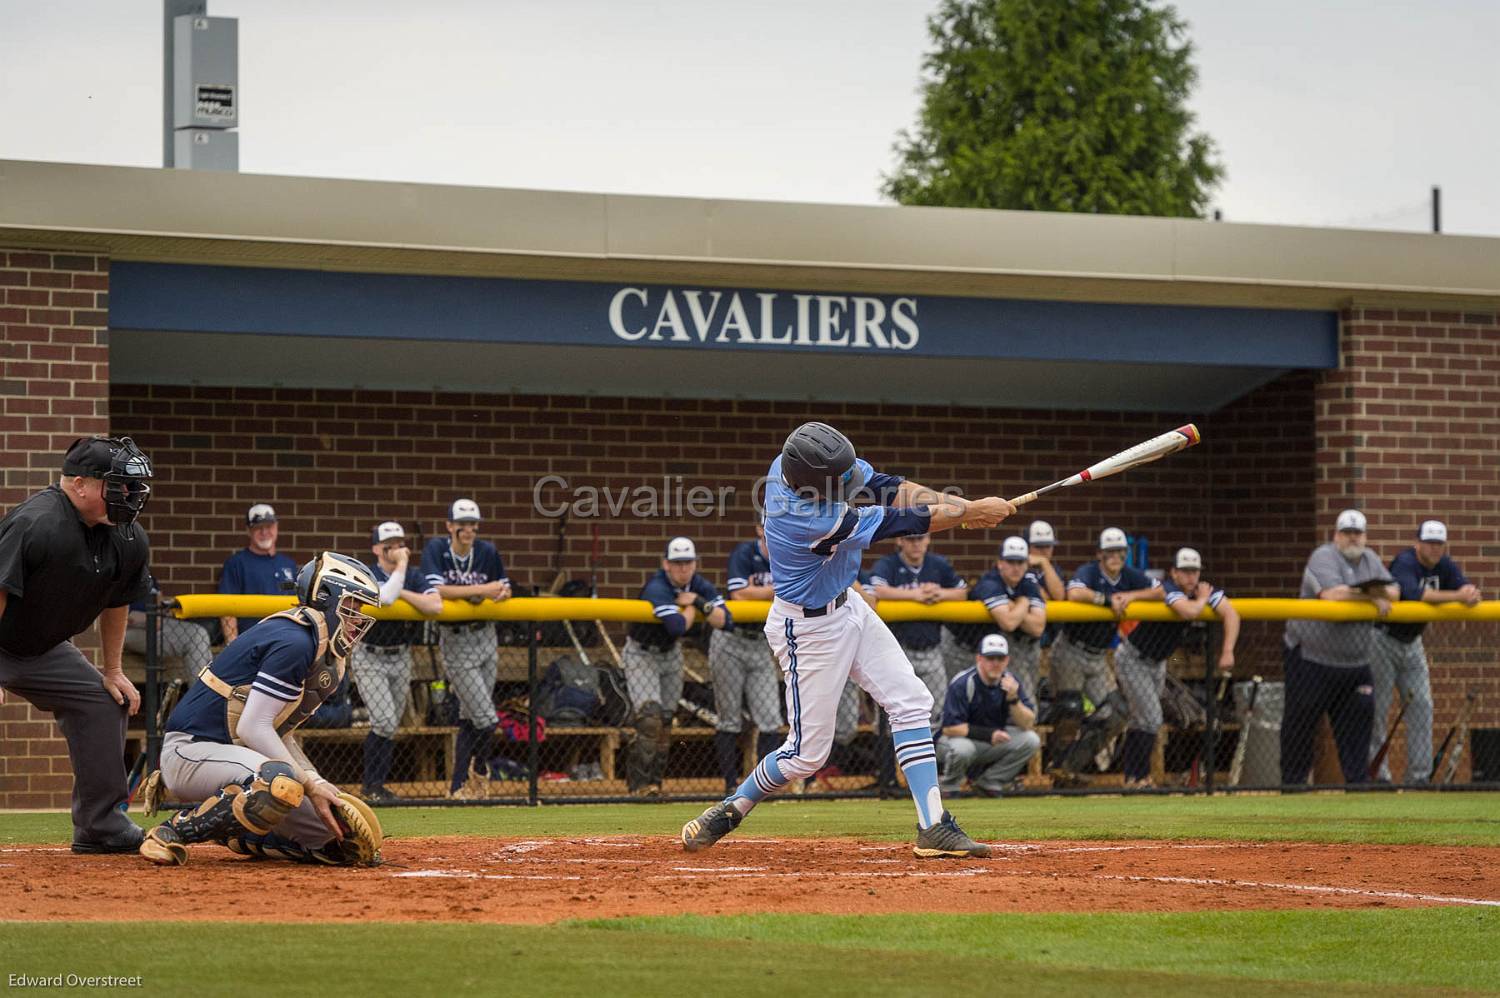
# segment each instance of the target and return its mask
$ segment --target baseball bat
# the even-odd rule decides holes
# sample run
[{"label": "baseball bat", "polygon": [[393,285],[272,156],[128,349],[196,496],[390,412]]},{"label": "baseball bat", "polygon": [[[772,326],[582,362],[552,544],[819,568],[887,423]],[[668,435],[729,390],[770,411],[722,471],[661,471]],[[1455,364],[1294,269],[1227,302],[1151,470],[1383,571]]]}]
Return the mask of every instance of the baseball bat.
[{"label": "baseball bat", "polygon": [[1202,437],[1195,424],[1190,423],[1135,445],[1090,466],[1077,474],[1011,500],[1013,506],[1019,507],[1056,490],[1115,475],[1200,443]]},{"label": "baseball bat", "polygon": [[1367,775],[1371,781],[1376,780],[1391,748],[1395,732],[1399,727],[1410,704],[1412,697],[1408,696],[1403,696],[1401,707],[1388,729],[1386,736],[1380,748],[1369,764]]},{"label": "baseball bat", "polygon": [[1255,703],[1262,677],[1257,675],[1252,677],[1251,689],[1247,699],[1247,706],[1244,720],[1241,725],[1240,736],[1232,759],[1229,776],[1229,786],[1239,786],[1246,752],[1248,737],[1254,714]]},{"label": "baseball bat", "polygon": [[1470,717],[1477,695],[1472,691],[1467,694],[1455,725],[1456,734],[1452,748],[1444,762],[1441,776],[1436,782],[1443,784],[1451,784],[1456,776],[1469,732]]}]

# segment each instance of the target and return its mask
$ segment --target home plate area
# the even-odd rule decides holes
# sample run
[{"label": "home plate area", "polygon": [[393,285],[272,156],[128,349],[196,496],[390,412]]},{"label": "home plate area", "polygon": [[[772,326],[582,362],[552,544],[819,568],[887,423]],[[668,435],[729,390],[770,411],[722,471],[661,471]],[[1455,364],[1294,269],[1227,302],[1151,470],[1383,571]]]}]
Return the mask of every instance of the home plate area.
[{"label": "home plate area", "polygon": [[1500,907],[1500,848],[1330,845],[1226,842],[996,843],[990,860],[916,860],[908,843],[730,837],[709,851],[688,855],[673,838],[609,837],[499,839],[455,836],[388,840],[379,868],[335,869],[240,859],[219,846],[194,846],[187,866],[161,869],[132,856],[81,859],[57,848],[16,846],[0,852],[0,904],[11,919],[221,919],[275,921],[477,921],[539,923],[574,918],[667,914],[805,913],[1188,911],[1224,909],[1408,907],[1438,905]]}]

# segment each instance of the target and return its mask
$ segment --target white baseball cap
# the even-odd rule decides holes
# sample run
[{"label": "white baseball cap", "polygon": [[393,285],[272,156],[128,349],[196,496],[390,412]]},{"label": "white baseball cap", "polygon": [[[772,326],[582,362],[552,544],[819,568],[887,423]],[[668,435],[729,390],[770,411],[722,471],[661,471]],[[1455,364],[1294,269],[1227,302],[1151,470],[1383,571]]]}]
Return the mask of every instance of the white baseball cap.
[{"label": "white baseball cap", "polygon": [[448,519],[452,522],[478,522],[482,519],[479,508],[475,502],[470,499],[464,498],[456,500],[452,503]]},{"label": "white baseball cap", "polygon": [[1031,523],[1028,528],[1028,540],[1031,545],[1044,544],[1055,544],[1056,540],[1053,528],[1047,521],[1037,520]]},{"label": "white baseball cap", "polygon": [[696,549],[692,540],[686,537],[675,537],[670,540],[666,548],[665,559],[670,562],[680,562],[693,561],[697,559]]},{"label": "white baseball cap", "polygon": [[259,503],[251,506],[247,512],[246,519],[246,527],[253,527],[277,522],[277,517],[273,507],[268,504]]},{"label": "white baseball cap", "polygon": [[1185,570],[1201,570],[1203,566],[1200,553],[1195,549],[1188,547],[1183,547],[1176,552],[1174,563],[1174,568]]},{"label": "white baseball cap", "polygon": [[1129,545],[1125,534],[1121,529],[1112,527],[1101,531],[1098,548],[1103,551],[1128,549]]},{"label": "white baseball cap", "polygon": [[1428,520],[1423,522],[1419,528],[1418,540],[1428,542],[1446,543],[1448,539],[1446,526],[1442,521],[1434,520]]},{"label": "white baseball cap", "polygon": [[985,657],[996,658],[1009,656],[1008,640],[1002,635],[997,633],[991,633],[983,637],[978,650],[978,654]]},{"label": "white baseball cap", "polygon": [[1029,548],[1026,540],[1018,536],[1012,536],[1004,539],[1001,546],[1000,555],[1000,560],[1013,560],[1026,561],[1029,557]]},{"label": "white baseball cap", "polygon": [[1367,520],[1363,513],[1355,509],[1346,509],[1339,514],[1336,523],[1336,530],[1341,531],[1352,531],[1365,532],[1367,528]]},{"label": "white baseball cap", "polygon": [[372,532],[372,544],[378,545],[393,539],[404,539],[406,535],[404,529],[397,521],[387,521],[376,526]]}]

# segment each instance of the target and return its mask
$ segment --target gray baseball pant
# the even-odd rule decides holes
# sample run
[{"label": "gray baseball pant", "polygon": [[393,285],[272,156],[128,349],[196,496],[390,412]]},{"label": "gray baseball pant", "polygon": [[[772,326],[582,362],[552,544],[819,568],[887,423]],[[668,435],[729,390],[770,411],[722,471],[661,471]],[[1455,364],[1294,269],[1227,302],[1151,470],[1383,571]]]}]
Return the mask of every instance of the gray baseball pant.
[{"label": "gray baseball pant", "polygon": [[1041,648],[1039,640],[1033,638],[1008,635],[1011,654],[1008,670],[1017,678],[1021,690],[1033,705],[1037,704],[1037,696],[1040,679],[1040,668]]},{"label": "gray baseball pant", "polygon": [[1118,646],[1115,656],[1115,665],[1118,684],[1129,705],[1128,727],[1133,730],[1155,734],[1163,723],[1161,699],[1164,690],[1166,674],[1166,660],[1152,661],[1140,653],[1131,642],[1125,641]]},{"label": "gray baseball pant", "polygon": [[665,718],[670,718],[675,711],[683,690],[683,660],[680,644],[675,644],[667,651],[649,649],[628,638],[622,656],[628,692],[632,707],[636,715],[648,703],[657,703]]},{"label": "gray baseball pant", "polygon": [[977,741],[964,737],[941,736],[936,749],[943,761],[939,788],[946,793],[958,792],[967,774],[974,773],[974,785],[985,791],[998,794],[1024,770],[1028,762],[1040,749],[1040,739],[1036,732],[1008,724],[1005,728],[1010,740],[995,744]]},{"label": "gray baseball pant", "polygon": [[118,808],[127,798],[124,752],[127,706],[117,704],[103,685],[101,674],[72,642],[63,642],[35,657],[14,656],[0,649],[0,687],[27,700],[38,709],[52,713],[66,739],[74,777],[71,806],[75,841],[96,842],[127,832],[134,825]]},{"label": "gray baseball pant", "polygon": [[930,724],[935,727],[941,719],[948,680],[941,643],[930,648],[922,649],[902,648],[911,664],[915,673],[931,694],[933,701]]},{"label": "gray baseball pant", "polygon": [[751,628],[729,630],[714,630],[710,636],[709,662],[720,732],[738,732],[742,730],[742,715],[747,711],[758,732],[776,732],[781,724],[781,693],[779,672],[763,631]]},{"label": "gray baseball pant", "polygon": [[939,647],[942,652],[946,678],[950,682],[960,673],[974,664],[974,652],[955,639],[950,631],[942,629]]},{"label": "gray baseball pant", "polygon": [[[195,804],[215,795],[227,784],[241,784],[255,776],[268,758],[246,747],[195,739],[183,732],[168,732],[164,738],[161,759],[162,778],[174,799]],[[333,837],[316,813],[309,798],[305,797],[301,804],[289,813],[273,830],[276,835],[312,849],[323,846]]]},{"label": "gray baseball pant", "polygon": [[479,628],[452,625],[439,627],[439,644],[450,695],[457,696],[460,706],[460,718],[478,729],[487,730],[495,727],[498,721],[494,700],[494,689],[496,680],[498,640],[494,626],[487,623]]},{"label": "gray baseball pant", "polygon": [[352,662],[353,678],[368,709],[371,732],[383,738],[394,739],[408,702],[413,665],[410,646],[405,645],[380,648],[361,644],[355,647]]},{"label": "gray baseball pant", "polygon": [[[1432,746],[1433,708],[1429,679],[1429,666],[1421,635],[1408,644],[1390,637],[1384,630],[1375,629],[1371,661],[1375,722],[1372,727],[1371,758],[1378,751],[1385,739],[1388,713],[1395,688],[1411,699],[1403,722],[1406,729],[1407,763],[1404,783],[1428,782],[1431,774],[1433,750]],[[1388,759],[1380,765],[1379,778],[1387,780],[1391,779]]]},{"label": "gray baseball pant", "polygon": [[1081,690],[1095,706],[1101,705],[1113,686],[1110,675],[1110,668],[1105,651],[1091,651],[1062,635],[1051,647],[1050,665],[1052,685],[1054,696],[1063,691]]}]

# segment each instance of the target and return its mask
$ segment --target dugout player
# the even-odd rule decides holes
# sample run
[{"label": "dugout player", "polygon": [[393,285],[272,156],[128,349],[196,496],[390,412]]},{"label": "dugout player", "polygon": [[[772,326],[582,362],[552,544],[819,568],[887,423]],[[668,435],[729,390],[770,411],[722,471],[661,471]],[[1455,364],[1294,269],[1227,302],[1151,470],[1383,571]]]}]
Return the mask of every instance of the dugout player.
[{"label": "dugout player", "polygon": [[986,796],[996,797],[1011,789],[1031,758],[1040,750],[1040,738],[1034,730],[1036,715],[1034,702],[1024,693],[1016,676],[1008,668],[1011,653],[1005,636],[993,632],[982,639],[974,657],[974,665],[958,675],[946,690],[938,752],[943,761],[942,791],[946,793],[958,793],[966,776],[971,778],[974,789]]},{"label": "dugout player", "polygon": [[239,854],[327,865],[349,865],[377,860],[380,825],[363,802],[339,791],[315,771],[294,740],[293,733],[343,680],[350,653],[375,621],[363,611],[378,604],[379,591],[371,572],[353,558],[325,551],[302,567],[295,580],[298,606],[267,617],[221,653],[173,710],[166,724],[159,774],[154,774],[146,792],[148,813],[163,792],[183,801],[200,801],[147,832],[139,853],[160,866],[185,864],[190,843],[219,842]]},{"label": "dugout player", "polygon": [[1165,602],[1180,619],[1171,622],[1141,621],[1120,644],[1115,661],[1118,684],[1129,705],[1129,720],[1121,756],[1126,788],[1150,788],[1150,759],[1163,718],[1161,700],[1165,685],[1167,659],[1175,652],[1189,624],[1207,607],[1215,609],[1222,622],[1223,639],[1217,667],[1221,675],[1227,675],[1233,670],[1235,649],[1241,622],[1230,600],[1218,589],[1201,580],[1202,560],[1198,550],[1185,547],[1178,550],[1162,588]]},{"label": "dugout player", "polygon": [[[878,600],[913,601],[928,605],[968,598],[968,585],[944,557],[930,552],[930,534],[922,534],[897,537],[897,550],[879,560],[871,570],[873,588]],[[890,628],[919,679],[926,685],[933,700],[932,722],[935,726],[941,714],[941,703],[948,681],[941,644],[943,627],[937,621],[912,621],[893,624]]]},{"label": "dugout player", "polygon": [[687,537],[674,537],[668,543],[659,570],[649,577],[637,598],[651,602],[657,623],[632,623],[627,630],[627,640],[622,655],[628,695],[634,712],[635,735],[626,754],[627,787],[633,795],[659,796],[670,743],[671,723],[683,688],[683,659],[679,639],[701,618],[718,631],[733,628],[733,620],[724,600],[710,582],[698,574],[695,544]]},{"label": "dugout player", "polygon": [[[369,803],[388,803],[396,798],[386,787],[394,753],[394,738],[409,699],[412,668],[411,647],[422,625],[408,621],[378,621],[354,649],[351,662],[354,680],[369,711],[370,732],[363,745],[363,772],[361,795]],[[372,529],[371,549],[375,561],[367,566],[379,586],[379,605],[388,606],[402,599],[422,614],[436,616],[442,612],[442,599],[435,588],[411,562],[405,530],[397,521],[386,521]]]},{"label": "dugout player", "polygon": [[[1406,715],[1407,765],[1404,782],[1410,784],[1429,782],[1432,766],[1432,703],[1429,679],[1429,664],[1421,638],[1427,624],[1380,623],[1376,625],[1371,659],[1374,721],[1371,737],[1371,757],[1378,753],[1385,737],[1384,724],[1395,688],[1410,700]],[[1448,534],[1445,523],[1431,519],[1420,524],[1416,545],[1395,555],[1388,570],[1400,589],[1400,599],[1434,604],[1455,602],[1474,607],[1482,598],[1479,591],[1446,553]],[[1383,761],[1377,778],[1390,781],[1388,762]]]},{"label": "dugout player", "polygon": [[[218,591],[223,594],[284,596],[295,581],[298,565],[289,555],[278,553],[279,525],[275,510],[269,504],[257,503],[250,507],[246,515],[247,546],[231,555],[223,564],[220,575]],[[219,619],[225,644],[235,641],[238,634],[254,625],[259,617],[238,618],[226,616]]]},{"label": "dugout player", "polygon": [[1066,600],[1066,581],[1057,570],[1053,562],[1056,540],[1054,529],[1047,521],[1036,520],[1029,525],[1026,539],[1028,544],[1028,575],[1036,584],[1045,600]]},{"label": "dugout player", "polygon": [[[1285,714],[1280,735],[1282,784],[1306,784],[1313,762],[1313,738],[1321,715],[1328,714],[1346,783],[1366,782],[1373,725],[1373,679],[1370,666],[1374,636],[1373,623],[1366,621],[1338,622],[1294,619],[1287,622],[1284,635],[1285,671]],[[1383,619],[1400,592],[1374,552],[1365,547],[1367,518],[1359,510],[1349,509],[1339,513],[1332,541],[1313,551],[1304,570],[1300,598],[1373,603]]]},{"label": "dugout player", "polygon": [[1006,500],[994,497],[970,501],[875,471],[844,435],[829,425],[812,421],[793,430],[765,477],[764,523],[776,594],[764,629],[787,679],[788,736],[780,749],[765,757],[735,792],[682,827],[681,838],[687,852],[708,848],[735,828],[759,801],[821,768],[832,745],[836,709],[845,681],[852,676],[890,715],[895,751],[917,808],[918,832],[914,852],[919,858],[989,856],[989,847],[970,840],[942,805],[931,727],[932,695],[916,675],[890,630],[853,588],[863,550],[883,538],[930,533],[964,524],[991,528],[1015,510]]},{"label": "dugout player", "polygon": [[[757,730],[757,758],[769,752],[780,742],[781,694],[779,674],[762,629],[728,627],[712,631],[708,659],[712,679],[717,719],[714,748],[727,793],[733,790],[741,780],[739,741],[743,716],[747,711]],[[775,595],[762,526],[755,524],[756,539],[743,542],[734,548],[728,562],[727,588],[730,600],[769,600]]]},{"label": "dugout player", "polygon": [[[73,853],[134,852],[141,840],[141,830],[119,810],[128,796],[123,760],[126,717],[139,709],[140,696],[122,670],[122,650],[129,603],[146,597],[151,587],[148,540],[135,521],[150,495],[151,463],[129,438],[84,437],[75,441],[64,455],[60,480],[16,505],[0,522],[0,693],[10,692],[53,714],[67,742],[75,781],[72,793]],[[89,628],[98,619],[102,667],[95,667],[70,639]]]},{"label": "dugout player", "polygon": [[[1122,530],[1112,527],[1101,531],[1096,560],[1080,566],[1068,583],[1067,596],[1070,601],[1107,607],[1119,618],[1131,602],[1140,599],[1160,600],[1163,595],[1160,583],[1140,570],[1126,564],[1127,538]],[[1069,700],[1081,692],[1095,706],[1101,705],[1111,689],[1107,651],[1115,635],[1116,625],[1113,621],[1065,623],[1051,654],[1051,677],[1055,695],[1061,700]]]},{"label": "dugout player", "polygon": [[[1040,638],[1046,627],[1046,603],[1028,567],[1030,554],[1027,542],[1018,535],[1003,540],[996,565],[985,573],[971,591],[971,599],[981,600],[993,619],[993,625],[976,625],[988,632],[1000,631],[1007,639],[1008,671],[1019,682],[1021,693],[1035,707],[1040,676]],[[978,653],[977,642],[970,651]]]},{"label": "dugout player", "polygon": [[[488,783],[488,749],[499,720],[493,698],[497,672],[498,641],[495,622],[482,620],[439,624],[439,645],[450,694],[458,698],[461,719],[456,737],[449,796],[455,799],[469,799],[486,796]],[[442,599],[464,600],[476,604],[489,600],[501,603],[513,593],[499,552],[490,542],[477,538],[481,523],[480,509],[472,499],[462,498],[453,501],[446,525],[448,537],[433,537],[425,546],[420,566],[429,588],[435,590]],[[482,778],[469,780],[475,763]]]}]

